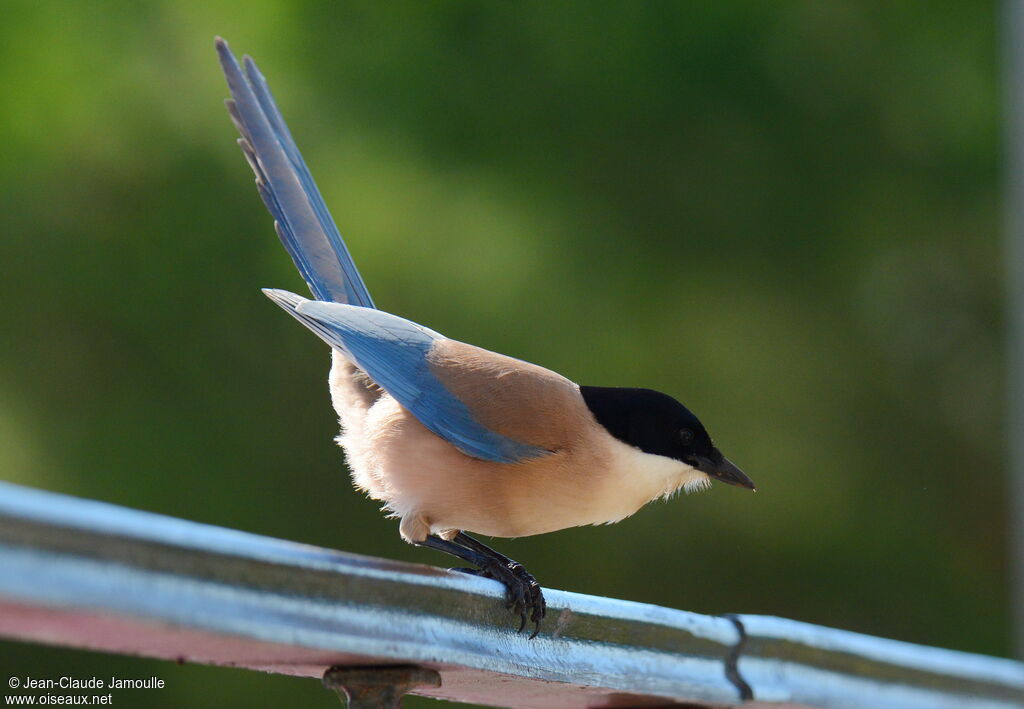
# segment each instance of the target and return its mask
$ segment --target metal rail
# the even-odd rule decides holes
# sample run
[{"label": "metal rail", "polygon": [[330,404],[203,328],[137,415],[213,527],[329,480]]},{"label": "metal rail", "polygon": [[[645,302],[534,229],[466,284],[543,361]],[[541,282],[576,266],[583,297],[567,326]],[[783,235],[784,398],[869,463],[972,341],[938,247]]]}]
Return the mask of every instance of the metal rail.
[{"label": "metal rail", "polygon": [[13,485],[0,482],[0,635],[36,642],[317,677],[333,666],[415,665],[440,672],[441,686],[417,688],[416,693],[461,701],[513,707],[657,706],[685,703],[735,705],[749,699],[817,707],[1024,707],[1024,663],[920,646],[764,616],[713,617],[630,602],[546,589],[550,614],[535,641],[511,631],[498,583],[430,567],[356,556]]}]

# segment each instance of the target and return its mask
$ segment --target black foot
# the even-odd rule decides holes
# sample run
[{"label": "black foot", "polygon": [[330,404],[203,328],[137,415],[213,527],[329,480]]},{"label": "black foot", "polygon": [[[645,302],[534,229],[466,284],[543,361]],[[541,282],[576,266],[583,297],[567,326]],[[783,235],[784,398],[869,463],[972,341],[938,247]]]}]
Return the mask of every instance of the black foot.
[{"label": "black foot", "polygon": [[520,625],[517,632],[523,632],[528,620],[533,622],[534,628],[530,638],[535,638],[539,632],[541,620],[546,616],[546,603],[540,586],[534,577],[522,565],[463,533],[459,533],[450,541],[432,535],[419,544],[451,554],[479,566],[479,568],[456,568],[451,570],[497,580],[506,587],[506,606],[520,617]]},{"label": "black foot", "polygon": [[546,604],[541,588],[535,578],[520,563],[510,560],[504,564],[496,560],[486,568],[452,568],[448,570],[500,581],[506,588],[506,607],[511,609],[520,616],[521,623],[518,632],[523,632],[528,618],[536,625],[530,639],[534,638],[539,631],[540,621],[546,615]]},{"label": "black foot", "polygon": [[499,581],[505,585],[507,606],[520,616],[519,633],[524,630],[528,617],[535,626],[530,638],[534,638],[539,633],[540,623],[546,613],[546,603],[541,588],[534,577],[520,564],[463,532],[459,532],[454,538],[456,542],[485,556],[488,563],[480,565],[485,571],[484,575]]},{"label": "black foot", "polygon": [[506,563],[495,562],[497,569],[486,569],[492,573],[492,577],[504,584],[506,588],[506,606],[520,616],[520,625],[517,632],[522,632],[525,628],[528,619],[534,623],[534,629],[529,638],[535,638],[539,632],[540,624],[546,613],[546,603],[541,588],[533,575],[526,571],[525,567],[513,560]]}]

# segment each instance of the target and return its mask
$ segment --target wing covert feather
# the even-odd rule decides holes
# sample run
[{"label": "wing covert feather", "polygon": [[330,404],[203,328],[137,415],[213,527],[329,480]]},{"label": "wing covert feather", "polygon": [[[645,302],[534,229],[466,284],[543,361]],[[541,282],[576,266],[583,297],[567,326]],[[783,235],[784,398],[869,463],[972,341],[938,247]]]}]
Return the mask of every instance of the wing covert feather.
[{"label": "wing covert feather", "polygon": [[516,463],[547,454],[548,450],[497,432],[476,418],[467,402],[451,391],[438,376],[431,364],[429,355],[438,343],[450,342],[440,334],[407,320],[383,311],[345,304],[310,301],[288,292],[268,289],[265,293],[330,345],[341,351],[377,384],[413,414],[424,426],[468,455],[493,462]]}]

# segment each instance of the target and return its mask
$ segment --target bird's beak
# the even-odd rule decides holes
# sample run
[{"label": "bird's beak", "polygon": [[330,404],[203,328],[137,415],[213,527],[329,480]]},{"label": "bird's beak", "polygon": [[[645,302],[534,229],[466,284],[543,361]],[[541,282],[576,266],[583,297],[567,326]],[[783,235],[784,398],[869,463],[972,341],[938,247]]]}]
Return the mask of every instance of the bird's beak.
[{"label": "bird's beak", "polygon": [[723,456],[716,448],[713,458],[698,457],[698,469],[712,477],[712,479],[732,485],[738,486],[752,490],[756,490],[754,483],[740,468]]},{"label": "bird's beak", "polygon": [[712,475],[716,480],[756,491],[755,483],[737,466],[727,459],[723,457],[716,470]]}]

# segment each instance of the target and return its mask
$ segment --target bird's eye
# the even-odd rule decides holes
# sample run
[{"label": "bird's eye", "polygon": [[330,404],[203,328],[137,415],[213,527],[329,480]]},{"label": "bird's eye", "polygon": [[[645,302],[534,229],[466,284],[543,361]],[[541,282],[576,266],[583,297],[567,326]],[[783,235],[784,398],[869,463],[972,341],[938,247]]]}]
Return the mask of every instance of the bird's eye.
[{"label": "bird's eye", "polygon": [[688,446],[692,444],[694,439],[694,434],[692,430],[686,429],[682,429],[679,434],[683,445]]}]

